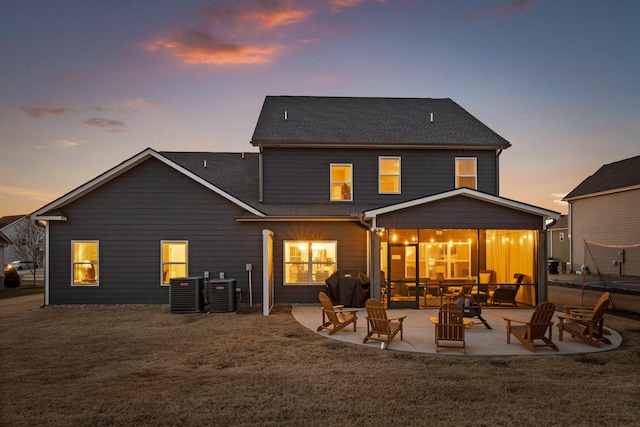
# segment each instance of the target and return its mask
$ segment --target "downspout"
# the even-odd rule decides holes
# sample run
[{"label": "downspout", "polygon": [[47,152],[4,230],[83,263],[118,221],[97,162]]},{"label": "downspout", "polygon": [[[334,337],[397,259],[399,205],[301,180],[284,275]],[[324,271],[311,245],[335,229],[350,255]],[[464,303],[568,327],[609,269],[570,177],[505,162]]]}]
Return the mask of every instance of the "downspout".
[{"label": "downspout", "polygon": [[496,171],[496,195],[500,197],[500,179],[499,162],[499,158],[503,150],[504,149],[499,149],[497,152],[496,157],[496,161],[495,165]]},{"label": "downspout", "polygon": [[569,239],[569,264],[570,268],[568,272],[573,271],[577,271],[574,269],[573,258],[574,254],[573,243],[572,234],[573,236],[572,229],[572,202],[568,201],[567,229],[568,233],[567,239]]},{"label": "downspout", "polygon": [[263,188],[263,147],[261,143],[259,146],[259,203],[263,203],[264,199]]}]

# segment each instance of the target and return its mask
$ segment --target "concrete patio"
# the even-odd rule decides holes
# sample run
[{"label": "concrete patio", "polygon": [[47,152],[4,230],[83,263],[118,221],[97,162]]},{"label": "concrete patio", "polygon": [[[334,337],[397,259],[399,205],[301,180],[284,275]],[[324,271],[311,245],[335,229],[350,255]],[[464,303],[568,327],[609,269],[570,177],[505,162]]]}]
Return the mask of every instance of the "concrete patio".
[{"label": "concrete patio", "polygon": [[[603,344],[601,348],[589,346],[565,333],[563,342],[559,340],[557,324],[559,320],[554,316],[553,334],[552,339],[559,349],[558,353],[547,347],[538,348],[536,353],[531,353],[513,336],[509,345],[506,340],[506,324],[505,317],[527,321],[531,318],[534,309],[488,308],[483,310],[482,316],[493,329],[488,329],[476,318],[472,318],[472,324],[465,330],[466,356],[545,356],[549,355],[591,353],[606,351],[619,347],[623,339],[617,332],[607,328],[612,333],[607,337],[612,341],[611,345]],[[435,328],[428,318],[437,315],[437,309],[414,310],[410,309],[391,309],[387,311],[389,318],[404,314],[408,315],[404,322],[404,338],[401,342],[399,334],[392,341],[387,350],[436,354]],[[374,349],[381,349],[381,343],[374,341],[362,344],[367,332],[366,311],[363,307],[358,312],[357,331],[353,333],[353,327],[349,326],[329,337],[327,330],[316,332],[317,327],[322,323],[321,309],[319,305],[293,305],[291,314],[301,325],[327,338],[357,345],[361,345]],[[465,355],[462,349],[442,348],[436,353],[444,355]]]}]

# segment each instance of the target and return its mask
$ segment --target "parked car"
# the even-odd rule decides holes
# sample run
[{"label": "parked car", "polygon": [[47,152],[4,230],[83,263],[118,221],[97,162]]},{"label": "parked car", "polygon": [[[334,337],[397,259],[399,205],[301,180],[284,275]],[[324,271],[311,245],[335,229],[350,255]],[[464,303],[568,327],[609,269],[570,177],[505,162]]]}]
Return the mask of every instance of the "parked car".
[{"label": "parked car", "polygon": [[32,263],[28,261],[14,261],[8,264],[9,268],[13,268],[17,270],[29,269],[31,267]]}]

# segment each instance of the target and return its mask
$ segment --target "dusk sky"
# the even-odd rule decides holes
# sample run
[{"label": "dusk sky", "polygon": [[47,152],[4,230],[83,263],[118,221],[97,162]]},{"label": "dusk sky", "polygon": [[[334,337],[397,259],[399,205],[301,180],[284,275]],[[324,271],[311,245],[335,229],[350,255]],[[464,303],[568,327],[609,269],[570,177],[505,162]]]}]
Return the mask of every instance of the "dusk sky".
[{"label": "dusk sky", "polygon": [[139,1],[3,0],[0,21],[0,215],[29,214],[148,147],[161,151],[256,151],[249,143],[265,96],[284,95],[451,98],[513,145],[500,156],[501,196],[563,213],[568,209],[558,201],[602,165],[640,154],[640,1],[445,0],[337,0]]}]

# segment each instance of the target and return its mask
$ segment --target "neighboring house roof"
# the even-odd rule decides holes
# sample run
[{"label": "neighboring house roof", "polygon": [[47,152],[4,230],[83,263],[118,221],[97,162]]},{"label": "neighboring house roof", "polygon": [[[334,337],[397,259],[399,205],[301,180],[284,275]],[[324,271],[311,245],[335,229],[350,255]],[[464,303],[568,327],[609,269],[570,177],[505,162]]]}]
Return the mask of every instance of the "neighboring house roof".
[{"label": "neighboring house roof", "polygon": [[563,229],[568,229],[568,216],[566,215],[562,215],[559,219],[555,220],[552,224],[548,225],[547,228],[548,230]]},{"label": "neighboring house roof", "polygon": [[510,143],[485,125],[451,99],[413,98],[324,97],[294,96],[266,96],[251,142],[255,146],[277,145],[282,146],[383,146],[426,148],[450,148],[503,149],[510,147]]},{"label": "neighboring house roof", "polygon": [[0,233],[0,246],[8,246],[13,244],[13,242],[5,235],[1,232]]},{"label": "neighboring house roof", "polygon": [[631,158],[604,165],[593,174],[580,183],[577,187],[564,197],[563,200],[570,200],[579,198],[640,188],[640,156],[636,156]]},{"label": "neighboring house roof", "polygon": [[0,230],[5,228],[18,221],[26,216],[26,214],[24,215],[16,215],[6,216],[0,217]]}]

